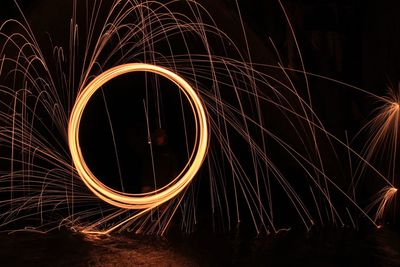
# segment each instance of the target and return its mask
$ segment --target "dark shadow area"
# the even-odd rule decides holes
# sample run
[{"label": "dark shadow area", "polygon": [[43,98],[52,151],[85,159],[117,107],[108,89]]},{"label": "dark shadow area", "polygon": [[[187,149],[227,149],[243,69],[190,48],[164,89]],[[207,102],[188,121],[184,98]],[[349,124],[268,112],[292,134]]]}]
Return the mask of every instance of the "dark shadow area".
[{"label": "dark shadow area", "polygon": [[120,235],[93,237],[61,231],[48,234],[24,233],[4,234],[0,235],[0,255],[3,265],[8,266],[120,266],[301,266],[398,266],[400,262],[400,254],[395,248],[400,246],[400,237],[398,232],[389,229],[371,230],[364,232],[355,232],[344,228],[335,230],[313,231],[309,233],[294,231],[284,232],[274,235],[257,237],[238,231],[229,235],[220,235],[200,232],[187,236],[180,234],[170,234],[163,238]]}]

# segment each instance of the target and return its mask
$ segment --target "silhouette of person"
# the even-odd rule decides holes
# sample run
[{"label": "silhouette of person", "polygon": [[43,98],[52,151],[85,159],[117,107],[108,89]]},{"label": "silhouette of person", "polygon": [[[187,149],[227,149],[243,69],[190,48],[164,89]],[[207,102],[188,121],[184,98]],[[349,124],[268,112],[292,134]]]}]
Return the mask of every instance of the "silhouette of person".
[{"label": "silhouette of person", "polygon": [[145,157],[142,179],[141,192],[146,193],[162,187],[169,183],[172,179],[176,177],[177,173],[177,164],[175,155],[168,144],[168,137],[164,129],[159,128],[152,134],[151,139],[151,151],[148,152]]}]

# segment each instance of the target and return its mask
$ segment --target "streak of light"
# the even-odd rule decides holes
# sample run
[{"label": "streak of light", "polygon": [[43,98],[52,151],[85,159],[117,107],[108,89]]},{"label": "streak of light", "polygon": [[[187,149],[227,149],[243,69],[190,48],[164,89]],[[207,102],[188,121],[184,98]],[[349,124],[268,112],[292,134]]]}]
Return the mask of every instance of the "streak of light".
[{"label": "streak of light", "polygon": [[[105,71],[94,79],[78,96],[70,116],[68,128],[68,141],[71,154],[76,169],[86,186],[97,196],[104,201],[115,206],[126,209],[151,209],[177,196],[191,181],[201,166],[207,153],[209,138],[209,132],[208,119],[204,108],[200,99],[193,88],[180,76],[162,67],[154,65],[141,63],[131,63],[117,66]],[[99,88],[112,79],[122,74],[139,71],[156,73],[167,78],[176,84],[182,91],[187,98],[191,106],[194,115],[194,119],[196,126],[196,136],[194,148],[188,161],[180,174],[164,187],[149,193],[135,194],[120,192],[112,189],[100,182],[90,170],[83,157],[79,142],[79,131],[81,119],[85,108],[91,97]]]}]

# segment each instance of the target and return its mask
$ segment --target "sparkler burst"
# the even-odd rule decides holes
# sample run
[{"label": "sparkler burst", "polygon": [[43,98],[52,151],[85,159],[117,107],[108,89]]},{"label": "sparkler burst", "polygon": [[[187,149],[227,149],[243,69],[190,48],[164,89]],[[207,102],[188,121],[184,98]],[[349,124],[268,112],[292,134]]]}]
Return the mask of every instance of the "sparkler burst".
[{"label": "sparkler burst", "polygon": [[[310,77],[327,80],[338,85],[343,83],[299,69],[286,68],[282,61],[276,64],[253,62],[243,22],[239,22],[244,38],[244,49],[219,28],[209,11],[196,1],[115,1],[110,6],[101,1],[81,4],[73,0],[68,47],[51,45],[51,54],[45,49],[49,44],[38,41],[28,21],[21,10],[22,21],[12,19],[2,22],[0,29],[0,122],[0,140],[1,158],[0,189],[3,196],[1,222],[3,229],[23,228],[34,231],[49,231],[60,226],[87,233],[107,233],[129,229],[138,233],[164,234],[175,217],[179,218],[183,231],[191,232],[198,221],[198,205],[206,198],[214,226],[223,225],[227,231],[235,224],[249,219],[256,232],[276,232],[301,222],[308,231],[315,224],[351,225],[356,228],[358,218],[366,219],[376,227],[395,197],[398,177],[397,157],[400,99],[393,89],[389,97],[381,97],[347,84],[345,90],[355,90],[384,102],[376,115],[360,132],[369,131],[369,139],[360,151],[327,130],[314,109],[312,100],[313,90],[308,81]],[[182,112],[174,119],[182,121],[187,162],[170,183],[149,193],[125,192],[121,175],[121,191],[111,188],[92,172],[84,159],[79,140],[79,128],[85,107],[96,92],[103,95],[101,108],[106,114],[112,134],[114,130],[105,84],[117,76],[146,71],[146,96],[143,100],[147,137],[150,141],[146,149],[152,153],[151,133],[154,129],[168,127],[163,109],[162,84],[156,74],[169,79],[177,86]],[[371,176],[376,183],[367,206],[358,203],[357,191],[365,176]],[[113,133],[111,138],[119,173],[123,173],[119,161],[118,140]],[[348,165],[357,167],[349,173],[332,171],[331,165],[338,169]],[[384,153],[388,162],[381,163],[379,154]],[[192,113],[192,121],[188,121],[186,112]],[[184,108],[184,101],[189,103],[189,111]]]}]

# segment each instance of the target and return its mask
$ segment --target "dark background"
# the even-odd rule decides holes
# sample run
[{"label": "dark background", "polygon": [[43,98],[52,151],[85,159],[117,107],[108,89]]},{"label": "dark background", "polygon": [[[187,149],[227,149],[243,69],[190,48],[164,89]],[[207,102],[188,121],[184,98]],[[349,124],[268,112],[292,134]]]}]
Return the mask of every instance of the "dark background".
[{"label": "dark background", "polygon": [[[297,35],[307,70],[332,77],[337,77],[342,80],[380,94],[384,94],[387,86],[397,86],[399,75],[399,34],[400,28],[397,18],[400,2],[392,0],[376,1],[347,0],[349,1],[327,0],[316,1],[310,0],[287,0],[282,2],[288,14]],[[250,42],[250,49],[254,62],[265,60],[265,46],[270,49],[269,36],[274,41],[282,57],[294,66],[298,63],[295,58],[289,59],[287,50],[291,49],[288,38],[288,30],[284,15],[277,1],[273,0],[251,0],[238,2],[245,25],[251,40],[257,38],[257,42]],[[49,34],[56,44],[67,44],[69,24],[72,7],[72,1],[29,0],[17,1],[27,17],[39,39],[45,41]],[[238,19],[236,2],[232,0],[203,1],[201,3],[212,12],[219,13],[215,18],[218,25],[235,39],[239,37],[241,33],[229,27],[229,22]],[[20,18],[19,13],[12,0],[2,1],[0,14],[2,21],[8,18]]]},{"label": "dark background", "polygon": [[[397,18],[400,3],[394,0],[380,1],[369,0],[365,1],[299,1],[290,0],[282,2],[294,28],[307,71],[326,76],[355,85],[381,96],[387,94],[387,87],[398,88],[400,69],[400,25]],[[299,58],[283,12],[277,1],[238,1],[250,47],[251,61],[259,63],[276,64],[278,59],[269,38],[273,41],[285,66],[301,69]],[[312,95],[315,110],[329,131],[343,140],[345,129],[354,134],[368,119],[376,104],[374,99],[345,88],[339,88],[332,83],[310,78],[311,88],[317,88]],[[53,44],[67,47],[69,36],[69,25],[72,7],[71,1],[34,0],[18,2],[23,10],[45,53],[51,54],[50,36]],[[121,161],[123,166],[134,166],[134,168],[123,168],[123,176],[131,177],[135,175],[131,170],[140,168],[141,162],[140,153],[146,140],[145,133],[135,131],[144,126],[143,114],[137,117],[123,118],[121,114],[129,113],[123,107],[132,106],[131,114],[140,114],[142,107],[143,93],[132,95],[132,91],[121,91],[117,94],[109,97],[108,103],[111,109],[116,108],[115,124],[121,126],[128,120],[135,121],[141,125],[132,124],[117,134],[122,143],[119,149],[122,153]],[[239,18],[235,1],[221,0],[200,1],[211,12],[218,26],[236,41],[239,48],[246,54],[246,48],[240,28]],[[95,168],[101,177],[116,177],[115,164],[108,162],[108,155],[113,153],[113,147],[108,146],[106,150],[99,151],[103,137],[98,134],[90,134],[95,129],[104,127],[96,122],[96,115],[93,115],[92,124],[87,124],[86,134],[87,145],[88,163]],[[2,21],[8,18],[21,18],[11,0],[1,2],[1,15]],[[171,144],[183,159],[184,149],[179,142],[182,136],[178,134],[170,137]],[[166,107],[170,111],[168,127],[176,128],[178,124],[172,118],[175,111]],[[116,189],[119,184],[114,180],[105,182]],[[168,99],[165,103],[170,103],[172,109],[177,100]],[[131,83],[125,81],[113,86],[118,87]],[[138,184],[132,184],[132,190],[137,191]],[[138,138],[126,138],[127,134]],[[130,101],[135,96],[135,105]]]},{"label": "dark background", "polygon": [[[46,235],[25,233],[0,236],[0,257],[6,266],[36,265],[45,266],[91,266],[152,265],[191,266],[347,266],[398,266],[400,262],[399,249],[399,233],[388,228],[374,229],[366,233],[326,227],[326,231],[316,232],[291,231],[265,237],[247,238],[235,231],[230,235],[211,235],[209,231],[201,231],[189,236],[171,236],[167,239],[144,237],[127,237],[117,235],[93,240],[85,236],[61,231]],[[347,0],[339,1],[317,0],[282,0],[294,27],[307,70],[338,79],[359,86],[379,95],[385,95],[389,86],[399,89],[400,63],[400,24],[398,19],[400,2],[396,0]],[[296,68],[300,67],[282,11],[275,0],[241,0],[239,3],[249,40],[252,61],[275,64],[277,59],[268,38],[272,37],[285,65]],[[327,90],[314,93],[315,107],[329,130],[342,137],[344,130],[354,132],[366,121],[377,104],[373,99],[344,88],[340,89],[330,83],[310,79],[312,88],[323,88]],[[49,35],[54,43],[59,45],[68,44],[69,19],[72,8],[69,1],[37,0],[25,0],[19,2],[45,51],[50,52]],[[127,113],[127,106],[131,112],[128,118],[143,126],[142,106],[143,90],[138,90],[134,97],[130,91],[134,78],[116,82],[113,86],[127,89],[108,96],[110,107],[116,109],[115,127],[126,123],[121,114]],[[204,5],[211,11],[219,26],[233,38],[245,53],[245,48],[238,25],[238,15],[234,0],[203,0]],[[103,117],[88,114],[96,109],[96,101],[101,102],[101,94],[88,107],[86,118],[93,121],[84,130],[87,139],[94,138],[96,142],[87,142],[87,149],[91,159],[96,160],[95,154],[100,152],[95,145],[104,138],[91,132],[102,126]],[[127,144],[120,149],[133,149],[124,153],[138,158],[138,152],[131,152],[143,146],[144,133],[135,131],[137,127],[133,122],[129,127],[115,128],[119,139]],[[20,16],[11,0],[2,0],[0,6],[0,21]],[[178,154],[182,149],[177,142],[182,136],[169,137]],[[176,95],[166,93],[166,103],[176,104]],[[166,119],[168,127],[177,127],[176,122]],[[115,181],[108,181],[109,185],[119,187]],[[106,165],[100,162],[108,159],[99,157],[100,165]],[[108,174],[107,167],[99,171]],[[112,153],[112,146],[104,154]],[[126,138],[127,134],[138,138]],[[284,213],[288,210],[282,205]]]}]

